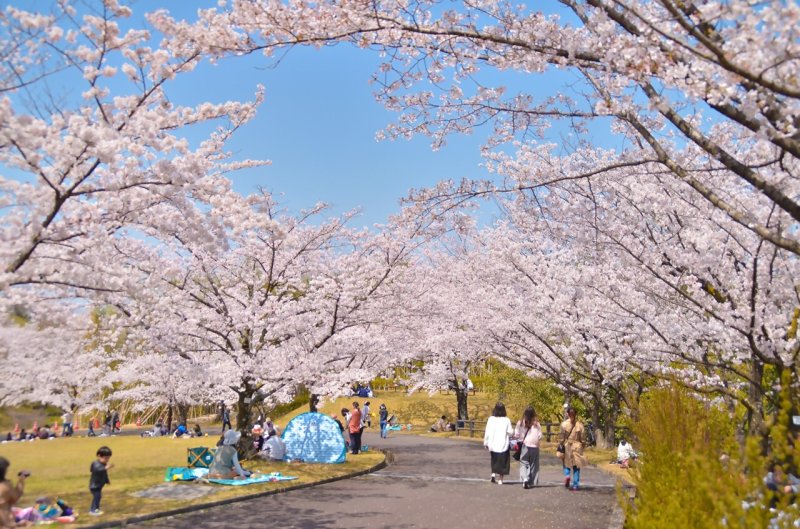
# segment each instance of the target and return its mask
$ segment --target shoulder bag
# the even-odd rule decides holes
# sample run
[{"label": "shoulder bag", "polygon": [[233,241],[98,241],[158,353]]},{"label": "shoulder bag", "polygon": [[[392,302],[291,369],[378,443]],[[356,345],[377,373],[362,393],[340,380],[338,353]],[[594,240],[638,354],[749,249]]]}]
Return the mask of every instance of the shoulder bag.
[{"label": "shoulder bag", "polygon": [[564,439],[557,446],[557,450],[556,448],[557,453],[560,453],[565,454],[565,444],[566,440],[570,437],[572,432],[577,424],[577,420],[576,422],[572,427],[570,431]]},{"label": "shoulder bag", "polygon": [[524,441],[527,436],[529,432],[531,427],[529,426],[525,433],[522,437],[517,443],[516,447],[512,454],[513,460],[519,461],[521,457],[521,452]]}]

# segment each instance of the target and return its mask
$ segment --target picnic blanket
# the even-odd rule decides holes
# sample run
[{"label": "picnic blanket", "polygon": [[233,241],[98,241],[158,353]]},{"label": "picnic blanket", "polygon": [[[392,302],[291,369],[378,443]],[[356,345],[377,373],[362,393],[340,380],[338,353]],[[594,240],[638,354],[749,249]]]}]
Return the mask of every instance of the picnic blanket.
[{"label": "picnic blanket", "polygon": [[248,478],[243,480],[229,479],[208,479],[209,482],[218,484],[236,486],[240,486],[268,482],[286,481],[298,479],[297,477],[289,476],[283,476],[278,472],[267,474],[255,474]]},{"label": "picnic blanket", "polygon": [[207,479],[208,468],[168,467],[165,474],[165,481],[190,481],[198,479],[205,479],[209,482],[223,485],[240,486],[268,482],[286,481],[298,479],[297,477],[291,476],[284,476],[279,472],[275,472],[268,474],[254,474],[250,477],[246,479]]}]

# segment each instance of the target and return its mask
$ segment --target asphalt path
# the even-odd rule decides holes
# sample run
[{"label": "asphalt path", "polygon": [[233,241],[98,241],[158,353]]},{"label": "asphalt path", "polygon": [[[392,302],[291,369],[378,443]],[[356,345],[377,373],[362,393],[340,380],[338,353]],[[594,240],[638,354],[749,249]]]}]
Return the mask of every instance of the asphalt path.
[{"label": "asphalt path", "polygon": [[309,488],[236,503],[145,523],[141,527],[172,529],[206,528],[215,529],[262,527],[341,529],[373,529],[438,528],[455,527],[459,529],[519,528],[554,529],[606,529],[616,527],[618,517],[615,508],[617,496],[613,478],[593,467],[583,469],[581,479],[582,490],[573,492],[565,489],[560,461],[553,455],[541,454],[540,486],[526,491],[518,480],[518,463],[512,462],[511,475],[502,486],[490,483],[489,454],[479,442],[400,434],[382,441],[377,434],[365,432],[364,445],[391,450],[394,459],[389,466],[375,473]]}]

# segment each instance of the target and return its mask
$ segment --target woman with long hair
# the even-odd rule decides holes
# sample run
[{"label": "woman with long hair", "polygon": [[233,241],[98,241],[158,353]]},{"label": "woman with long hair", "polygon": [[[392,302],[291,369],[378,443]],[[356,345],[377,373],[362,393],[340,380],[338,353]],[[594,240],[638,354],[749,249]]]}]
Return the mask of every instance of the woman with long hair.
[{"label": "woman with long hair", "polygon": [[538,483],[539,467],[539,443],[542,437],[541,427],[533,407],[529,406],[524,412],[522,418],[517,424],[515,430],[515,437],[522,445],[520,456],[520,479],[525,489],[533,488]]},{"label": "woman with long hair", "polygon": [[505,406],[499,401],[494,408],[493,415],[487,421],[484,438],[484,446],[490,451],[491,459],[491,482],[502,485],[503,476],[510,474],[510,458],[509,447],[510,437],[514,431],[510,421],[507,416]]}]

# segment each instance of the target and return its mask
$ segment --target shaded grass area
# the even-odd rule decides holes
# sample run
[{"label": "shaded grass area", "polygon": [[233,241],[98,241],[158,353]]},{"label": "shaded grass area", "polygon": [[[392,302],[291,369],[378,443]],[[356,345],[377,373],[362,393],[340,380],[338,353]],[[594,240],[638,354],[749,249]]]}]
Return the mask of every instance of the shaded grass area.
[{"label": "shaded grass area", "polygon": [[[215,446],[216,436],[199,439],[143,438],[134,436],[115,436],[106,438],[65,438],[56,440],[0,444],[0,454],[11,461],[10,476],[15,476],[19,470],[26,469],[32,472],[26,483],[26,492],[18,506],[30,506],[40,496],[60,497],[81,514],[75,526],[128,518],[132,516],[174,509],[272,490],[300,484],[316,482],[368,469],[383,461],[384,455],[379,452],[369,452],[355,456],[348,455],[347,463],[336,465],[251,461],[244,462],[244,468],[268,473],[275,472],[299,477],[294,481],[251,485],[242,487],[214,486],[214,492],[194,500],[182,500],[136,497],[131,494],[164,483],[165,469],[170,466],[187,466],[187,448],[199,446]],[[102,509],[106,514],[98,518],[86,516],[92,498],[88,490],[89,468],[98,448],[105,444],[113,450],[111,461],[115,466],[109,472],[111,483],[103,489]],[[171,486],[205,486],[174,482]]]},{"label": "shaded grass area", "polygon": [[54,407],[28,404],[12,407],[0,408],[0,431],[4,439],[7,432],[11,432],[16,424],[29,431],[35,421],[40,425],[57,423],[61,423],[61,417],[62,411]]}]

